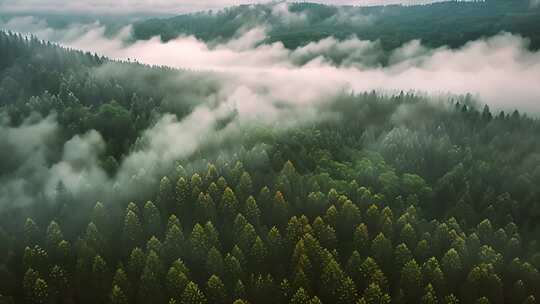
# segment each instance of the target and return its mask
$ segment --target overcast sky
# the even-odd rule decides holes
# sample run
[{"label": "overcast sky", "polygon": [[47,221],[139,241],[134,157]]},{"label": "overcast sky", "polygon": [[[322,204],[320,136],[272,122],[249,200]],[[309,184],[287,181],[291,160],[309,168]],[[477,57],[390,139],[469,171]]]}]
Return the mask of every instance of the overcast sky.
[{"label": "overcast sky", "polygon": [[[269,2],[268,0],[160,0],[0,0],[0,11],[9,12],[56,12],[93,13],[139,13],[143,12],[166,13],[173,13],[190,12],[202,10],[213,9],[242,4]],[[317,2],[336,5],[356,5],[360,6],[382,4],[394,4],[398,3],[407,4],[419,4],[423,3],[436,2],[441,0],[313,0],[309,2]]]}]

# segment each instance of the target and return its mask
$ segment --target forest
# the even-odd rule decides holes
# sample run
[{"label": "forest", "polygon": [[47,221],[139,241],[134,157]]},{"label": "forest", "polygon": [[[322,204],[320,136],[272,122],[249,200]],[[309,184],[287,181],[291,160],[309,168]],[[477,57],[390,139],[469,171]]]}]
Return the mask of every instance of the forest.
[{"label": "forest", "polygon": [[363,7],[351,6],[340,7],[306,2],[294,2],[289,7],[290,15],[273,6],[263,4],[238,6],[215,12],[211,11],[192,14],[185,14],[170,18],[143,20],[134,24],[134,32],[136,39],[148,39],[157,35],[166,41],[182,35],[194,35],[202,40],[229,39],[242,28],[247,25],[262,24],[272,25],[267,42],[281,41],[287,48],[295,48],[330,36],[343,39],[353,36],[369,40],[380,40],[385,50],[392,50],[413,39],[420,39],[431,47],[445,46],[458,47],[472,40],[496,34],[502,31],[520,34],[531,39],[531,48],[540,49],[540,6],[531,7],[529,0],[487,0],[485,1],[447,1],[424,5],[411,6],[403,5]]},{"label": "forest", "polygon": [[[219,304],[278,303],[303,304],[333,303],[342,304],[474,304],[534,304],[540,296],[540,124],[539,115],[514,109],[510,110],[492,109],[473,94],[442,94],[435,96],[412,90],[392,92],[342,90],[309,107],[301,105],[301,112],[308,118],[295,120],[295,114],[268,122],[259,117],[243,123],[241,106],[221,113],[218,99],[228,88],[225,73],[182,69],[109,58],[101,54],[72,49],[28,35],[0,30],[0,304],[107,303]],[[391,22],[407,22],[386,16],[369,32],[392,48],[408,40],[407,30],[428,40],[428,45],[459,45],[480,35],[491,35],[478,15],[498,15],[475,8],[487,6],[494,10],[506,10],[514,1],[463,2],[463,25],[471,31],[455,38],[460,30],[432,33],[403,28],[393,41]],[[171,39],[185,30],[204,38],[235,35],[234,13],[251,8],[242,6],[211,13],[207,12],[134,24],[134,39],[160,34]],[[458,3],[452,2],[424,6],[356,8],[363,13],[394,15],[406,19],[422,13],[432,18]],[[290,47],[326,35],[322,20],[319,27],[301,28],[290,38],[279,36],[290,30],[274,27],[267,38],[279,40]],[[519,23],[507,21],[532,40],[532,48],[538,48],[538,10],[531,10]],[[305,12],[310,19],[329,13],[337,7],[299,3],[291,5],[291,12]],[[208,108],[221,114],[211,122],[200,106],[210,101]],[[279,111],[296,113],[293,105],[281,101],[274,104]],[[327,31],[345,37],[354,30],[345,26]],[[174,154],[167,146],[174,146],[186,153]],[[505,27],[508,16],[494,22]],[[232,21],[218,28],[221,19]],[[475,20],[478,30],[466,25]]]},{"label": "forest", "polygon": [[[540,216],[540,145],[534,138],[540,128],[539,120],[519,113],[491,113],[488,107],[479,108],[469,96],[456,97],[436,106],[421,96],[404,93],[390,97],[367,93],[359,95],[344,95],[322,109],[341,118],[289,130],[258,129],[244,130],[235,153],[224,159],[212,153],[212,147],[203,147],[191,159],[180,161],[155,182],[154,191],[134,202],[83,202],[58,186],[55,200],[29,209],[2,205],[2,293],[5,301],[36,303],[145,302],[182,303],[274,302],[272,294],[286,303],[533,303],[538,294],[540,259],[537,222]],[[129,79],[92,79],[90,69],[109,61],[95,55],[72,51],[13,34],[2,34],[2,87],[0,96],[7,126],[19,126],[31,112],[44,116],[56,111],[63,141],[91,129],[99,130],[108,144],[100,163],[109,174],[114,174],[119,160],[134,144],[139,133],[150,124],[153,111],[167,111],[162,91],[139,90],[130,86]],[[10,153],[10,140],[3,143],[2,177],[8,176],[18,165],[17,155]],[[137,66],[157,77],[183,71]],[[421,114],[392,119],[402,107],[411,108]]]}]

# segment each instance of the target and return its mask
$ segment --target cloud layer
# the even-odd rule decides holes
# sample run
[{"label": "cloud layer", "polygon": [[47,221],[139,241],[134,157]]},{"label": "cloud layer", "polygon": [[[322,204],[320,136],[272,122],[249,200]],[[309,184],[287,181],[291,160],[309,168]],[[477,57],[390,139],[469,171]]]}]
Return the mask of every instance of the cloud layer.
[{"label": "cloud layer", "polygon": [[[494,108],[540,112],[540,52],[528,51],[526,39],[505,33],[489,38],[471,42],[458,49],[441,48],[429,49],[419,41],[412,41],[386,55],[377,41],[366,41],[353,37],[341,41],[334,38],[327,38],[293,50],[286,49],[281,43],[262,44],[266,37],[265,27],[248,28],[227,43],[208,44],[193,37],[181,37],[164,43],[159,38],[129,43],[130,27],[124,28],[112,37],[105,37],[105,28],[99,24],[73,25],[61,30],[49,29],[43,21],[30,17],[13,19],[1,27],[34,34],[43,39],[52,40],[69,47],[95,52],[117,59],[131,59],[148,64],[211,72],[219,84],[219,89],[209,96],[205,96],[189,115],[180,121],[173,115],[165,115],[142,134],[137,148],[123,160],[116,176],[108,177],[98,164],[98,158],[104,147],[103,139],[95,130],[76,136],[64,144],[62,151],[54,151],[48,143],[54,140],[58,127],[54,117],[38,120],[30,118],[15,129],[0,118],[0,134],[5,140],[1,150],[17,157],[12,162],[14,175],[0,181],[0,201],[23,205],[54,197],[58,182],[63,182],[72,194],[92,200],[112,201],[132,199],[146,187],[151,188],[153,184],[176,160],[189,157],[202,145],[210,142],[217,144],[236,135],[245,127],[255,123],[286,127],[318,119],[317,106],[344,92],[360,92],[376,90],[380,92],[419,91],[433,96],[471,93]],[[142,81],[137,74],[111,63],[96,70],[96,77],[113,73],[129,75],[135,81]],[[218,122],[229,117],[234,118],[223,128],[215,128]],[[51,164],[46,161],[49,154],[60,154],[60,158]],[[188,80],[179,76],[169,80],[184,85]],[[288,14],[286,10],[275,13]]]},{"label": "cloud layer", "polygon": [[332,94],[340,90],[350,90],[358,92],[377,90],[387,92],[414,90],[434,94],[477,94],[481,101],[501,109],[517,108],[527,111],[540,111],[540,52],[528,51],[528,40],[521,37],[505,33],[489,38],[470,42],[458,49],[441,48],[431,49],[424,47],[420,41],[414,40],[386,55],[377,41],[367,41],[352,37],[341,41],[330,37],[290,51],[280,43],[262,44],[267,35],[264,27],[255,27],[238,34],[235,39],[221,44],[208,44],[191,36],[163,42],[158,38],[127,44],[130,36],[130,27],[124,28],[113,37],[104,37],[105,28],[97,24],[72,26],[62,30],[54,30],[44,27],[42,22],[31,17],[13,19],[4,26],[10,29],[33,33],[43,39],[56,41],[70,47],[99,53],[115,59],[132,60],[147,64],[167,66],[193,70],[218,71],[227,75],[223,81],[232,86],[242,85],[251,88],[266,88],[275,100],[286,100],[293,98],[295,103],[308,103],[321,96]]}]

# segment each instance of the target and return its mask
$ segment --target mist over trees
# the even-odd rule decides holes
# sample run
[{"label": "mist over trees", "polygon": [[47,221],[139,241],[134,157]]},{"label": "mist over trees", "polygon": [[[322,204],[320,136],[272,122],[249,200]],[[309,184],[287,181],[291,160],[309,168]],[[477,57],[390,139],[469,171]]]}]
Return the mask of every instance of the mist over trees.
[{"label": "mist over trees", "polygon": [[[539,120],[517,112],[493,112],[475,103],[471,96],[450,97],[437,103],[426,97],[409,93],[386,96],[375,93],[345,94],[317,108],[324,119],[289,129],[250,127],[224,145],[201,145],[194,154],[171,165],[164,175],[152,177],[153,190],[132,201],[87,201],[59,183],[52,198],[24,206],[1,202],[1,300],[32,303],[126,303],[130,302],[185,303],[445,303],[534,303],[538,295],[540,259],[537,224],[540,213],[540,172],[539,143],[533,139],[540,129]],[[95,55],[72,51],[18,35],[2,33],[0,39],[2,75],[1,94],[4,130],[20,129],[32,115],[45,117],[55,112],[60,137],[48,144],[59,147],[72,137],[92,129],[98,130],[106,145],[99,164],[111,177],[144,130],[154,123],[152,116],[175,110],[179,118],[188,114],[191,107],[169,109],[166,99],[180,87],[152,86],[139,87],[122,74],[96,75],[94,68],[115,63],[166,83],[167,75],[188,72],[110,61]],[[2,161],[2,183],[7,185],[24,160]],[[206,82],[192,96],[211,94],[220,84],[205,76]],[[10,137],[2,151],[16,147],[21,138]],[[4,160],[15,156],[5,152]],[[50,166],[55,155],[44,163]],[[222,121],[221,128],[231,122]]]},{"label": "mist over trees", "polygon": [[[241,303],[435,304],[534,303],[540,298],[540,150],[538,113],[493,109],[470,94],[427,94],[415,91],[358,91],[338,88],[328,95],[314,85],[298,86],[272,95],[267,92],[294,78],[278,81],[275,76],[251,83],[225,72],[193,71],[141,64],[130,60],[118,61],[96,54],[70,49],[26,35],[0,31],[0,290],[0,303],[50,304],[55,303],[166,303],[170,304]],[[189,33],[213,40],[238,31],[233,16],[256,14],[269,9],[279,22],[268,37],[295,45],[318,39],[302,33],[304,20],[320,25],[312,31],[324,35],[325,22],[337,14],[347,14],[345,20],[370,21],[351,18],[360,13],[395,14],[401,18],[436,15],[435,10],[463,5],[464,19],[481,14],[491,15],[518,2],[492,1],[477,3],[445,3],[419,7],[357,8],[338,8],[309,4],[239,7],[218,12],[180,16],[168,36],[182,34],[187,23],[193,26]],[[473,37],[454,40],[439,33],[427,44],[457,46]],[[170,20],[142,23],[134,27],[151,25],[167,32]],[[524,26],[537,11],[519,6]],[[292,41],[276,35],[292,28],[300,30]],[[525,58],[534,67],[537,53],[509,52]],[[528,26],[533,49],[539,31]],[[515,98],[506,103],[518,107],[521,92],[514,92]],[[479,20],[477,29],[486,36],[491,34]],[[337,20],[327,28],[338,38]],[[372,34],[384,38],[388,27]],[[219,28],[215,20],[232,21]],[[205,26],[215,31],[203,34]],[[513,19],[511,26],[521,26]]]},{"label": "mist over trees", "polygon": [[531,39],[531,48],[536,49],[540,48],[540,26],[537,21],[540,17],[540,5],[531,5],[530,0],[489,0],[485,1],[452,1],[412,6],[403,6],[399,5],[366,7],[343,6],[333,6],[303,2],[293,3],[279,2],[272,4],[244,5],[221,10],[182,15],[167,19],[154,19],[141,21],[134,24],[135,39],[148,39],[155,36],[159,36],[166,41],[185,35],[193,35],[205,41],[230,39],[242,28],[258,25],[267,25],[271,27],[267,43],[280,41],[288,48],[293,49],[311,42],[330,37],[346,39],[354,35],[365,40],[379,40],[385,50],[390,51],[414,39],[420,39],[429,47],[449,46],[454,48],[462,46],[469,41],[496,34],[502,31],[523,35]]}]

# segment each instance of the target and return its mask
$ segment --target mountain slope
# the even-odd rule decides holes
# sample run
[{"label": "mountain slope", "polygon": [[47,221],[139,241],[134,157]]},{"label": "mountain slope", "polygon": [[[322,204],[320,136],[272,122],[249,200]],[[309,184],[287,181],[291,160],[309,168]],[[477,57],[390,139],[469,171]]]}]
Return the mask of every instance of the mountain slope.
[{"label": "mountain slope", "polygon": [[169,40],[182,35],[193,35],[207,41],[217,39],[229,39],[242,28],[259,25],[270,28],[268,42],[282,41],[289,49],[330,36],[344,39],[354,34],[363,39],[375,40],[380,39],[383,45],[388,49],[396,48],[413,39],[420,39],[429,46],[435,47],[446,45],[458,47],[471,40],[493,35],[503,31],[520,34],[531,39],[533,49],[540,49],[540,6],[531,9],[528,1],[523,0],[509,1],[489,1],[469,2],[465,1],[436,3],[430,5],[370,7],[339,7],[308,3],[254,5],[234,7],[215,12],[205,12],[183,15],[167,19],[153,19],[139,22],[134,25],[135,39],[147,39],[154,36],[161,36],[163,40]]}]

